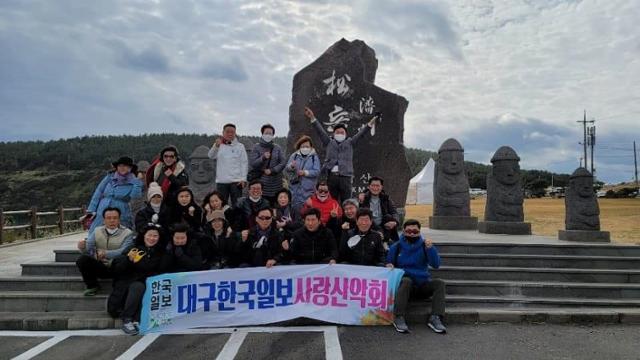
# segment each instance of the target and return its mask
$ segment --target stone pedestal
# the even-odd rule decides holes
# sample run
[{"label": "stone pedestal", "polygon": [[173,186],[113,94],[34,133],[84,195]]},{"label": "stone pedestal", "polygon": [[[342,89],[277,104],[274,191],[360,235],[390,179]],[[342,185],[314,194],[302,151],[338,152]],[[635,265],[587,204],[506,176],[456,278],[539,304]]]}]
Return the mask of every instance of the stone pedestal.
[{"label": "stone pedestal", "polygon": [[558,237],[561,240],[569,241],[588,242],[610,242],[610,233],[607,231],[581,230],[559,230]]},{"label": "stone pedestal", "polygon": [[469,216],[429,216],[429,227],[433,229],[444,230],[476,230],[478,227],[478,218]]},{"label": "stone pedestal", "polygon": [[531,235],[531,224],[526,222],[518,222],[496,221],[483,221],[478,223],[478,230],[480,233],[495,234],[522,235]]}]

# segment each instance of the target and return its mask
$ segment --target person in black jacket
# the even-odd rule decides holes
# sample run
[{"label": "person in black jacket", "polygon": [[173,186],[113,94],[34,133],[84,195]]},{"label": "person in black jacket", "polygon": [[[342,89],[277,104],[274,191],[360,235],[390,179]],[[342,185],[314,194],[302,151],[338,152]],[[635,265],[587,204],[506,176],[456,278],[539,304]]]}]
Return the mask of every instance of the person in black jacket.
[{"label": "person in black jacket", "polygon": [[160,225],[164,228],[166,228],[169,214],[168,212],[168,208],[163,200],[163,194],[159,185],[155,182],[150,184],[147,193],[148,200],[143,208],[136,213],[135,218],[135,228],[139,231],[145,228],[149,224],[156,224]]},{"label": "person in black jacket", "polygon": [[167,201],[172,202],[175,198],[175,192],[181,188],[189,185],[189,179],[184,162],[180,160],[177,148],[173,145],[169,145],[161,150],[158,158],[153,161],[146,173],[146,185],[149,186],[152,182],[156,182],[160,186]]},{"label": "person in black jacket", "polygon": [[338,252],[336,243],[332,233],[329,229],[322,225],[320,221],[320,211],[315,208],[310,208],[303,214],[304,223],[304,227],[294,232],[289,246],[292,258],[292,264],[320,264],[324,263],[335,264],[338,257]]},{"label": "person in black jacket", "polygon": [[122,330],[128,335],[136,335],[139,330],[134,322],[139,321],[142,301],[145,290],[145,278],[166,272],[168,261],[164,248],[160,245],[161,231],[159,227],[149,225],[139,232],[133,248],[124,250],[123,254],[114,260],[113,266],[115,276],[113,284],[113,289],[108,299],[107,310],[112,317],[121,317],[123,322]]},{"label": "person in black jacket", "polygon": [[241,233],[241,239],[240,252],[243,259],[242,267],[256,267],[265,266],[269,268],[280,262],[282,257],[282,245],[283,239],[281,234],[273,225],[273,214],[270,208],[266,207],[257,211],[255,219],[256,225],[249,230],[243,230]]},{"label": "person in black jacket", "polygon": [[343,234],[340,249],[340,261],[354,265],[377,266],[385,266],[386,260],[385,250],[382,243],[382,237],[380,233],[372,230],[372,213],[368,208],[363,208],[357,211],[357,228],[353,230],[345,230]]},{"label": "person in black jacket", "polygon": [[268,200],[262,196],[262,183],[258,180],[252,180],[248,186],[248,196],[239,199],[236,205],[236,224],[231,226],[237,231],[252,229],[256,225],[255,218],[258,210],[271,206]]},{"label": "person in black jacket", "polygon": [[185,223],[188,225],[191,232],[202,232],[202,226],[203,212],[199,205],[195,202],[193,192],[188,187],[184,187],[176,191],[175,201],[170,206],[170,214],[168,218],[169,224]]},{"label": "person in black jacket", "polygon": [[173,224],[171,228],[171,241],[166,245],[166,250],[171,259],[170,272],[181,272],[198,271],[204,269],[201,250],[197,240],[194,238],[198,235],[190,232],[189,227],[183,223]]},{"label": "person in black jacket", "polygon": [[242,259],[240,255],[241,247],[241,242],[237,235],[231,228],[225,218],[225,213],[221,210],[214,210],[210,215],[211,221],[205,225],[204,231],[204,235],[198,239],[202,254],[205,269],[237,268],[242,263]]},{"label": "person in black jacket", "polygon": [[395,206],[393,202],[387,194],[383,191],[384,182],[382,178],[374,176],[369,179],[368,190],[364,193],[359,195],[360,205],[361,208],[369,208],[373,214],[373,226],[374,230],[381,231],[384,236],[384,241],[387,245],[396,242],[399,238],[398,230],[399,216]]}]

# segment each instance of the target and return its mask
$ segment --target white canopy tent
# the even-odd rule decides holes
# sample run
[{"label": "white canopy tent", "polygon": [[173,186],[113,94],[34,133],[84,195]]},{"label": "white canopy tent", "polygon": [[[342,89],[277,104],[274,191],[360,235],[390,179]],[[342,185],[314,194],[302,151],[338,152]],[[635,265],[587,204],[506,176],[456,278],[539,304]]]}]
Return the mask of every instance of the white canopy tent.
[{"label": "white canopy tent", "polygon": [[406,204],[414,205],[427,204],[433,204],[433,193],[434,171],[435,163],[433,159],[429,159],[424,168],[410,180],[408,190]]}]

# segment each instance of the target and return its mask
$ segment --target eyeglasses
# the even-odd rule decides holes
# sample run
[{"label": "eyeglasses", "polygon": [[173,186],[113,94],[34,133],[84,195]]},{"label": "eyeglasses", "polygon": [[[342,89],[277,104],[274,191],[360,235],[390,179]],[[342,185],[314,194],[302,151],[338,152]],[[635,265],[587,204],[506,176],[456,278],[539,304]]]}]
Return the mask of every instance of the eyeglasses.
[{"label": "eyeglasses", "polygon": [[318,193],[323,194],[329,193],[329,190],[318,190]]},{"label": "eyeglasses", "polygon": [[271,220],[273,218],[270,216],[258,216],[257,218],[260,220],[267,221],[267,220]]},{"label": "eyeglasses", "polygon": [[173,155],[165,155],[167,154],[163,155],[163,158],[174,158],[177,156]]},{"label": "eyeglasses", "polygon": [[420,230],[406,229],[405,228],[404,233],[405,233],[409,235],[415,235],[420,234]]}]

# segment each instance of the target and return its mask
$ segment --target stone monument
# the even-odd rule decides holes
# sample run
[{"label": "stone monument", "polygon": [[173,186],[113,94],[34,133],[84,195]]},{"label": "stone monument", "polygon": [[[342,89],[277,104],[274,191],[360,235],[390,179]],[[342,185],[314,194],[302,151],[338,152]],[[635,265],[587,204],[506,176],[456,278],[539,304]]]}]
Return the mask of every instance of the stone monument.
[{"label": "stone monument", "polygon": [[189,187],[193,192],[196,203],[200,204],[208,193],[215,190],[215,174],[216,170],[215,161],[208,158],[208,154],[209,148],[203,145],[200,145],[193,151],[189,157],[189,165],[188,169],[189,179]]},{"label": "stone monument", "polygon": [[569,185],[566,192],[565,203],[565,230],[559,230],[559,240],[593,242],[610,242],[610,233],[606,231],[600,231],[599,207],[593,185],[593,176],[590,172],[581,166],[570,176]]},{"label": "stone monument", "polygon": [[438,151],[438,157],[435,167],[433,216],[429,217],[430,227],[434,229],[453,230],[476,230],[478,225],[477,217],[470,217],[470,205],[469,184],[464,165],[464,150],[461,145],[457,140],[450,138],[443,143]]},{"label": "stone monument", "polygon": [[349,41],[341,39],[324,52],[318,59],[301,70],[294,76],[292,100],[289,115],[289,130],[287,142],[287,153],[291,153],[298,138],[303,135],[310,135],[321,159],[325,157],[325,150],[316,132],[304,115],[304,107],[309,106],[330,134],[336,124],[346,124],[348,136],[352,136],[378,112],[382,112],[382,120],[354,148],[353,158],[354,170],[353,186],[354,196],[367,189],[369,177],[376,176],[385,179],[385,190],[391,197],[395,204],[405,204],[408,185],[411,176],[403,145],[404,117],[408,102],[405,98],[374,85],[378,63],[374,50],[359,40]]},{"label": "stone monument", "polygon": [[484,219],[485,221],[479,222],[478,227],[479,232],[484,233],[496,234],[531,235],[531,223],[524,223],[523,203],[524,199],[523,190],[520,174],[519,158],[515,151],[509,146],[502,146],[495,153],[491,160],[492,166],[490,171],[487,175],[487,196]]}]

